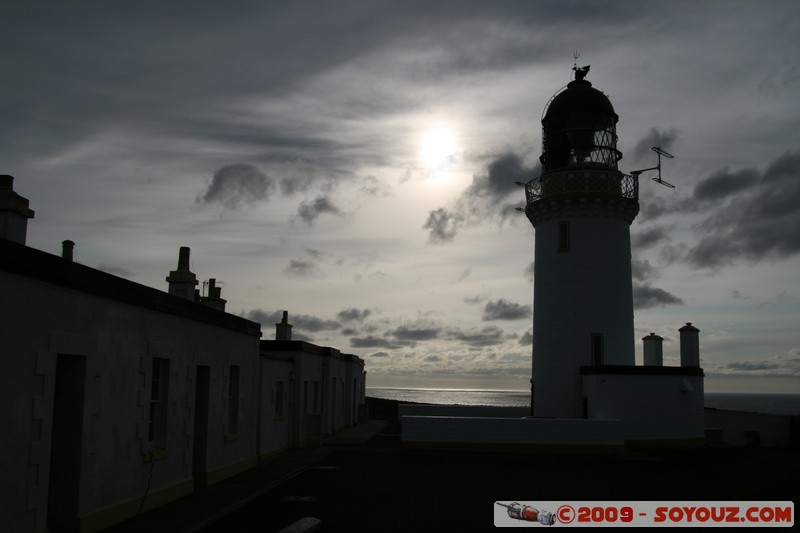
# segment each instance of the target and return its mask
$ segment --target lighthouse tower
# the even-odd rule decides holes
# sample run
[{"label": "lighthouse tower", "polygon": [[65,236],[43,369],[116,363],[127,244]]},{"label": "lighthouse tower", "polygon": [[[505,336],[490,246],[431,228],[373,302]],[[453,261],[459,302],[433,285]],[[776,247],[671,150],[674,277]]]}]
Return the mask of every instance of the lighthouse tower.
[{"label": "lighthouse tower", "polygon": [[611,365],[635,365],[631,268],[630,225],[639,211],[637,177],[622,174],[616,165],[623,155],[617,149],[616,125],[618,118],[608,98],[585,79],[588,68],[576,69],[575,79],[551,99],[543,117],[542,175],[526,184],[526,214],[535,229],[532,404],[533,414],[538,417],[577,418],[587,417],[579,367]]}]

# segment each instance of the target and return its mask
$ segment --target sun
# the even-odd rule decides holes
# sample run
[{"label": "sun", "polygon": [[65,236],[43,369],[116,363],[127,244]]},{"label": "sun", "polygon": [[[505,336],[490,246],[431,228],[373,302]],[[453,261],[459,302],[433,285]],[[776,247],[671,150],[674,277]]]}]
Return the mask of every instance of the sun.
[{"label": "sun", "polygon": [[438,126],[428,130],[423,136],[421,150],[421,158],[424,167],[430,169],[441,169],[446,163],[451,162],[458,149],[452,130],[443,126]]}]

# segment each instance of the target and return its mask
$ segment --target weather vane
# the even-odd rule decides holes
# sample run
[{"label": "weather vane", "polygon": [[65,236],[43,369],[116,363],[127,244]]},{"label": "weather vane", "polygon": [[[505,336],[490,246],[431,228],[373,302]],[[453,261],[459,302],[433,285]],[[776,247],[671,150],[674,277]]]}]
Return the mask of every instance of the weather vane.
[{"label": "weather vane", "polygon": [[658,170],[658,177],[654,177],[651,179],[655,182],[663,185],[670,188],[675,188],[675,186],[669,182],[665,181],[661,178],[661,155],[671,159],[675,157],[657,146],[650,148],[658,154],[658,162],[657,166],[649,168],[633,171],[632,170],[631,175],[637,177],[644,172],[652,170]]},{"label": "weather vane", "polygon": [[590,69],[590,65],[578,68],[577,65],[577,60],[580,56],[580,53],[576,50],[573,55],[574,59],[573,71],[575,72],[575,80],[583,80],[586,75]]}]

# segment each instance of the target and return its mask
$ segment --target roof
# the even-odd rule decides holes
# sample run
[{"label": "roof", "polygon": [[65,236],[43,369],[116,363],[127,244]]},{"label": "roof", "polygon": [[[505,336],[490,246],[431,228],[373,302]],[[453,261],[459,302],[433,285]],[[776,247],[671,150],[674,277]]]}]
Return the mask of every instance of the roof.
[{"label": "roof", "polygon": [[553,98],[548,107],[542,122],[546,121],[552,116],[577,110],[587,110],[604,112],[613,115],[617,120],[618,118],[610,101],[602,92],[592,87],[592,84],[586,80],[574,80],[568,84],[566,89]]},{"label": "roof", "polygon": [[64,288],[125,303],[143,308],[261,337],[261,324],[146,286],[113,275],[0,237],[0,271],[41,281]]}]

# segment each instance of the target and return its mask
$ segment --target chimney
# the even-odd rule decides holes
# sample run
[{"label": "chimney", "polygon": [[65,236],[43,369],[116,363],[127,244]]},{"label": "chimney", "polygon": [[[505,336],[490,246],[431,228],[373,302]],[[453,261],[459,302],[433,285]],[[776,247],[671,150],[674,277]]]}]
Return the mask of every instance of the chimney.
[{"label": "chimney", "polygon": [[62,258],[69,262],[73,262],[74,258],[74,249],[75,243],[70,240],[63,240],[62,243]]},{"label": "chimney", "polygon": [[693,326],[691,322],[687,322],[686,325],[679,329],[680,337],[680,358],[682,367],[699,367],[699,330]]},{"label": "chimney", "polygon": [[190,271],[190,247],[181,247],[179,253],[178,269],[170,272],[166,279],[169,285],[169,294],[193,301],[197,301],[195,287],[198,283],[195,274]]},{"label": "chimney", "polygon": [[663,338],[651,332],[649,335],[643,338],[643,358],[644,366],[663,366],[663,345],[662,347]]},{"label": "chimney", "polygon": [[288,341],[292,340],[292,325],[288,323],[288,311],[283,311],[282,321],[276,324],[276,340],[283,340]]},{"label": "chimney", "polygon": [[27,199],[19,195],[13,191],[13,184],[14,178],[9,175],[0,175],[0,237],[9,240],[22,244],[26,244],[27,226],[27,220],[34,217],[34,211],[28,208],[29,203]]},{"label": "chimney", "polygon": [[207,306],[221,311],[225,311],[226,300],[221,298],[221,288],[216,287],[216,278],[210,278],[208,284],[208,296],[203,297],[200,299],[203,304]]}]

